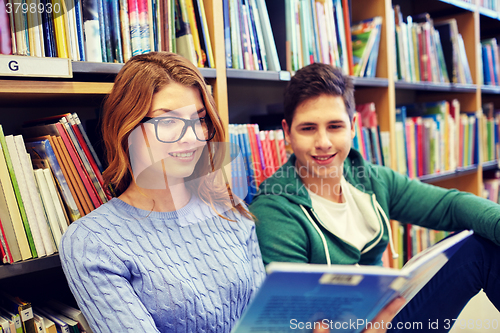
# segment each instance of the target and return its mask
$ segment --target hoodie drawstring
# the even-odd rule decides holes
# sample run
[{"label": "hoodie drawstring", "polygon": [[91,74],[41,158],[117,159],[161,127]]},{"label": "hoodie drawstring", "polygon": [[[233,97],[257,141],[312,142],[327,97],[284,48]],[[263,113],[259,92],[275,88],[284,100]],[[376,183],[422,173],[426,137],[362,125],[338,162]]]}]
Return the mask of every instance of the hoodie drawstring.
[{"label": "hoodie drawstring", "polygon": [[304,213],[308,218],[310,222],[321,237],[324,248],[327,264],[329,266],[331,266],[331,260],[325,236],[324,235],[317,225],[312,219],[310,214],[308,212],[303,205],[300,205],[300,206]]}]

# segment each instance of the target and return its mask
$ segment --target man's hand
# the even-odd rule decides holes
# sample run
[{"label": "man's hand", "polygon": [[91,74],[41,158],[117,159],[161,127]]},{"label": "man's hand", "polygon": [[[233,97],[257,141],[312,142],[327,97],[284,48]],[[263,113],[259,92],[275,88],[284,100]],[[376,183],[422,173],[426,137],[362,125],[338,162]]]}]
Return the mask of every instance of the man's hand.
[{"label": "man's hand", "polygon": [[[377,322],[381,323],[383,321],[384,325],[372,325],[375,326],[384,327],[379,329],[371,328],[373,329],[364,330],[363,333],[385,333],[387,329],[387,323],[392,321],[392,320],[398,312],[401,307],[405,304],[406,300],[400,296],[394,300],[390,303],[383,309],[380,312],[375,318],[371,321],[373,324]],[[331,331],[327,328],[321,328],[314,329],[312,333],[328,333]]]}]

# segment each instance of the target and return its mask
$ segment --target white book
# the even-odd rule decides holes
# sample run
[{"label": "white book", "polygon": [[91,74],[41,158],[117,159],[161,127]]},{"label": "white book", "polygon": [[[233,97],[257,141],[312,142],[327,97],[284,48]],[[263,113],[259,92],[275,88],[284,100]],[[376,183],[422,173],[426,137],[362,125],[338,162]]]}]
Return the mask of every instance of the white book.
[{"label": "white book", "polygon": [[269,70],[274,71],[281,71],[281,67],[279,61],[278,55],[274,38],[266,5],[265,0],[257,0],[257,5],[260,16],[259,19],[262,25],[262,30],[264,39],[264,43],[267,56]]},{"label": "white book", "polygon": [[46,256],[43,242],[36,217],[32,202],[30,197],[26,179],[22,168],[20,159],[17,150],[13,135],[7,135],[5,138],[11,159],[15,175],[25,210],[33,240],[38,257]]},{"label": "white book", "polygon": [[62,203],[56,188],[56,184],[53,176],[50,169],[43,169],[43,170],[52,199],[55,206],[56,212],[58,218],[58,222],[60,229],[62,235],[68,229],[68,220],[64,212],[64,207],[63,209]]},{"label": "white book", "polygon": [[73,320],[78,322],[85,331],[87,333],[93,333],[81,310],[72,307],[68,305],[61,302],[54,300],[52,300],[47,304],[65,316]]},{"label": "white book", "polygon": [[46,333],[57,333],[57,330],[54,322],[45,316],[39,313],[35,312],[34,314],[35,318],[39,318],[42,319],[44,329]]},{"label": "white book", "polygon": [[44,172],[44,170],[51,170],[47,169],[36,169],[34,171],[35,179],[37,183],[40,193],[42,201],[52,233],[55,242],[56,250],[58,249],[60,242],[62,236],[56,211],[55,204],[50,192]]},{"label": "white book", "polygon": [[44,323],[42,318],[34,314],[33,316],[34,320],[35,332],[40,333],[46,333],[45,326],[44,328]]},{"label": "white book", "polygon": [[24,141],[22,135],[16,135],[14,139],[21,164],[25,177],[28,190],[35,214],[46,255],[54,254],[55,250],[54,241],[50,231],[37,187],[33,172],[33,169],[30,157],[26,150]]},{"label": "white book", "polygon": [[1,316],[0,317],[0,326],[3,330],[4,333],[11,333],[10,325],[10,321],[5,318]]}]

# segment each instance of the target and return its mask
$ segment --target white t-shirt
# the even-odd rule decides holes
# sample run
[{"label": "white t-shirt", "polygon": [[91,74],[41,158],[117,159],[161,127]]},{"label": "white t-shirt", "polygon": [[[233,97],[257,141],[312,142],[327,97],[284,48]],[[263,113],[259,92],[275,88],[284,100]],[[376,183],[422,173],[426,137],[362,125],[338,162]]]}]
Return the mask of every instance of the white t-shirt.
[{"label": "white t-shirt", "polygon": [[342,176],[341,184],[343,199],[344,203],[336,203],[320,196],[312,192],[308,189],[309,194],[311,198],[313,208],[325,228],[344,241],[361,251],[367,243],[375,237],[376,231],[366,220],[355,202],[344,178]]}]

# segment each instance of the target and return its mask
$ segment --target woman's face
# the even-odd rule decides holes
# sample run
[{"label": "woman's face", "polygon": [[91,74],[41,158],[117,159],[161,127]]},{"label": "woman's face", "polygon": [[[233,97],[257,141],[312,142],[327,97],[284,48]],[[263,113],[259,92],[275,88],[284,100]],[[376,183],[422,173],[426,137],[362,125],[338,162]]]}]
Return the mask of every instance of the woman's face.
[{"label": "woman's face", "polygon": [[[179,183],[192,174],[207,142],[198,140],[201,136],[199,129],[200,119],[208,115],[198,89],[193,87],[187,87],[177,83],[170,83],[154,94],[151,107],[146,116],[153,119],[145,121],[134,130],[129,137],[130,154],[132,167],[137,184],[141,187],[151,189],[163,189],[166,185],[171,186]],[[195,121],[193,126],[187,126],[184,132],[185,123],[182,119]]]}]

